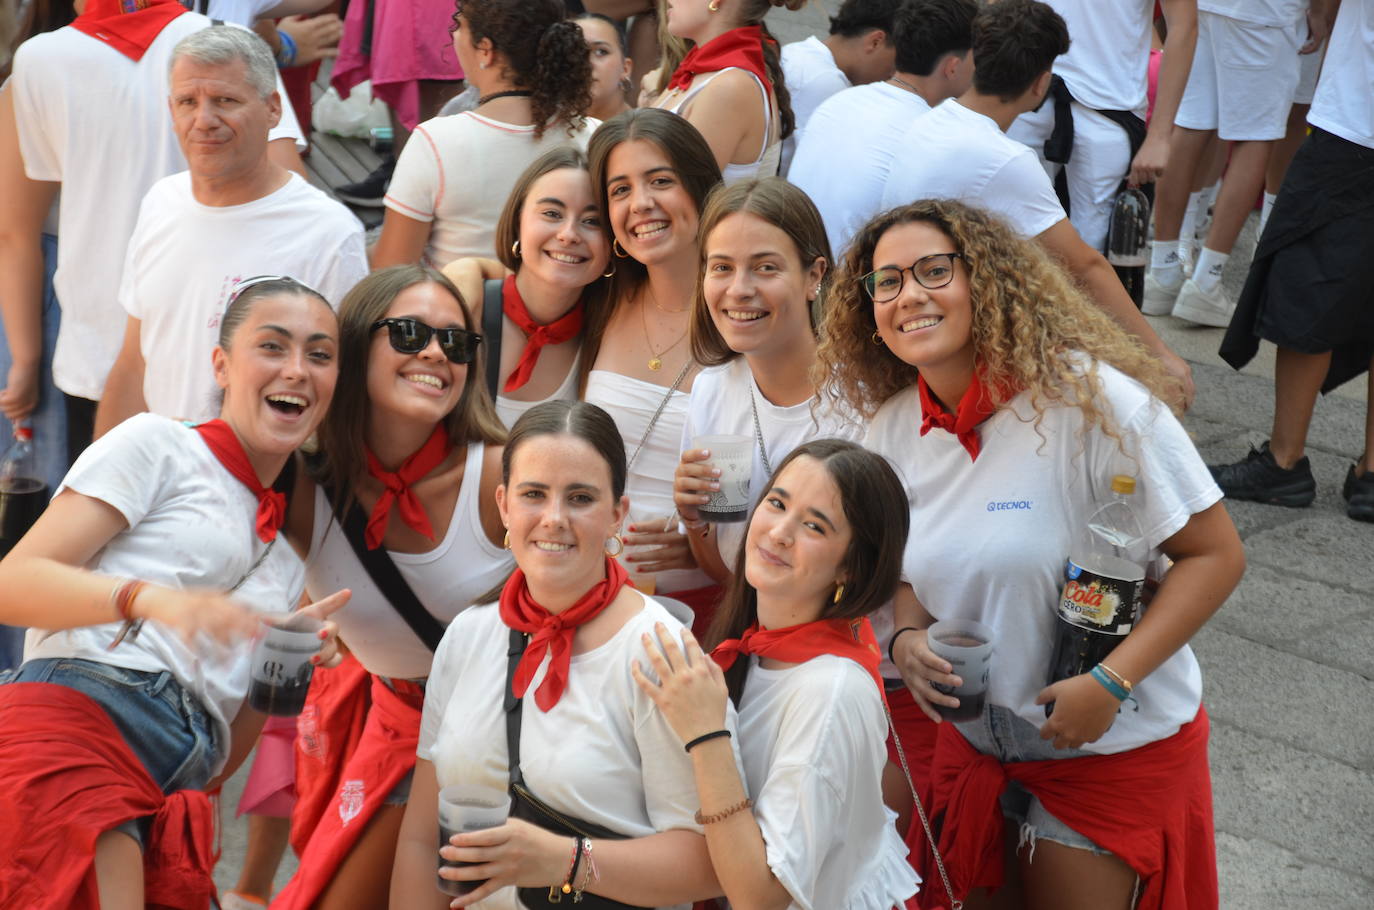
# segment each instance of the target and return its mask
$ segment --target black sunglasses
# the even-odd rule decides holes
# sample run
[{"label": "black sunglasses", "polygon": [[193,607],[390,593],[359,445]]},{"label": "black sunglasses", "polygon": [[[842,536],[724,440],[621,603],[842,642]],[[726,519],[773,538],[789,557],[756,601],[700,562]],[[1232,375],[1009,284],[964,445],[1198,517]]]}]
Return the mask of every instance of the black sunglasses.
[{"label": "black sunglasses", "polygon": [[482,338],[480,334],[460,328],[434,328],[412,317],[383,318],[372,324],[370,331],[374,332],[383,326],[389,330],[389,342],[395,351],[406,354],[418,354],[428,346],[432,337],[437,335],[440,348],[449,361],[459,364],[467,364],[475,361]]}]

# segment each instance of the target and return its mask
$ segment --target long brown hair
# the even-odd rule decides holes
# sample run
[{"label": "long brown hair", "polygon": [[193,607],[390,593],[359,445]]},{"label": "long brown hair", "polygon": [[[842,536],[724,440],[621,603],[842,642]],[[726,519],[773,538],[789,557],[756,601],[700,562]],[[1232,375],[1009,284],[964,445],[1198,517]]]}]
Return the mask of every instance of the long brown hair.
[{"label": "long brown hair", "polygon": [[[741,212],[753,215],[784,232],[792,241],[803,272],[821,258],[829,270],[831,251],[820,213],[804,191],[780,177],[766,177],[719,186],[710,194],[700,220],[698,235],[702,266],[698,272],[690,322],[690,341],[693,358],[704,366],[722,365],[739,355],[728,346],[716,326],[705,300],[704,285],[707,250],[706,242],[713,230],[728,216]],[[809,312],[811,329],[815,332],[821,315],[823,295],[819,293]]]},{"label": "long brown hair", "polygon": [[[366,431],[372,405],[366,389],[373,324],[384,317],[397,296],[409,287],[432,282],[453,296],[459,305],[466,328],[475,329],[471,312],[457,288],[439,272],[416,265],[397,265],[374,272],[358,283],[345,297],[339,308],[340,334],[340,373],[332,406],[319,430],[320,456],[312,471],[317,481],[343,493],[333,499],[340,515],[353,500],[353,488],[366,471]],[[457,405],[443,420],[451,440],[458,446],[477,441],[498,446],[506,441],[506,431],[495,410],[480,369],[481,358],[467,365],[467,377]]]},{"label": "long brown hair", "polygon": [[[847,580],[838,600],[825,599],[819,619],[855,619],[872,613],[891,599],[900,581],[902,560],[911,519],[906,492],[896,473],[884,458],[852,442],[836,439],[818,439],[799,445],[780,463],[764,486],[763,495],[770,491],[786,468],[799,457],[810,457],[820,462],[837,488],[844,514],[851,529],[851,541],[841,563]],[[707,635],[708,647],[712,648],[725,640],[738,637],[757,621],[757,593],[745,578],[747,532],[734,556],[732,577]],[[749,664],[739,660],[725,676],[732,695],[737,701]]]}]

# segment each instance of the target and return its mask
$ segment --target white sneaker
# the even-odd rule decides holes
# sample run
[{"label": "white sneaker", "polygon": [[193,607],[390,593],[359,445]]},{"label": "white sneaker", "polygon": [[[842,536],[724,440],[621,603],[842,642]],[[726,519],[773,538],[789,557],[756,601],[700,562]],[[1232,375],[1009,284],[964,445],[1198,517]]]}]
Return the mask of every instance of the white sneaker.
[{"label": "white sneaker", "polygon": [[1155,276],[1153,269],[1147,269],[1145,280],[1141,310],[1144,315],[1155,316],[1167,315],[1172,312],[1181,287],[1182,282],[1172,288],[1159,281]]},{"label": "white sneaker", "polygon": [[1223,328],[1229,325],[1236,304],[1228,298],[1222,285],[1218,284],[1211,292],[1204,292],[1193,279],[1189,278],[1182,285],[1172,312],[1174,317],[1200,325]]}]

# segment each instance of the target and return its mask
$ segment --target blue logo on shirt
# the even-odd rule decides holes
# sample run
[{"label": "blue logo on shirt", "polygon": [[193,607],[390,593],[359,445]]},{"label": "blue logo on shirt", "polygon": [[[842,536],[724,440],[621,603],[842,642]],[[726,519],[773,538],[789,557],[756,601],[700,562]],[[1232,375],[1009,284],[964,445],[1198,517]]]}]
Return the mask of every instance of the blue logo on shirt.
[{"label": "blue logo on shirt", "polygon": [[1029,500],[1008,500],[1006,501],[988,501],[987,506],[987,512],[1012,511],[1028,511],[1033,509],[1033,501]]}]

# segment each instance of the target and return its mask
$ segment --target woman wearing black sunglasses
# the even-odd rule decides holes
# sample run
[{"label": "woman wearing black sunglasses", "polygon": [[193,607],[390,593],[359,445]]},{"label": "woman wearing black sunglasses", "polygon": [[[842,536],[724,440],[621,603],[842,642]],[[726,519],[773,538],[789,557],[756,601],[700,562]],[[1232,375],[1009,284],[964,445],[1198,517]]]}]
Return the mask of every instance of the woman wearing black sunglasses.
[{"label": "woman wearing black sunglasses", "polygon": [[[311,776],[340,782],[316,823],[319,802],[299,801],[294,836],[302,850],[300,870],[277,900],[281,908],[385,907],[396,840],[413,771],[425,682],[439,637],[452,617],[508,576],[514,563],[503,543],[503,527],[494,501],[505,434],[475,365],[480,345],[469,310],[456,288],[438,272],[416,266],[398,266],[374,272],[351,291],[339,308],[341,372],[332,413],[319,432],[320,453],[299,480],[288,518],[289,537],[307,560],[307,589],[322,590],[343,578],[355,593],[352,612],[338,618],[340,633],[370,678],[361,685],[313,688],[306,715],[318,733],[302,740],[300,760],[321,761]],[[348,725],[369,685],[371,702],[360,737]]]}]

